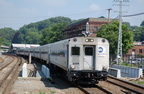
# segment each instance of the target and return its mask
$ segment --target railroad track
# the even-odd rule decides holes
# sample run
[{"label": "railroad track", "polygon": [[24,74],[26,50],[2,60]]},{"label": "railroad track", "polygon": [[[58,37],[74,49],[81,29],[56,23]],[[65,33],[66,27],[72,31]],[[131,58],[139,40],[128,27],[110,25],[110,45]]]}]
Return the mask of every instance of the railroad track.
[{"label": "railroad track", "polygon": [[19,73],[19,71],[18,70],[22,62],[22,59],[21,58],[16,56],[12,56],[12,60],[8,62],[4,66],[0,68],[0,76],[1,74],[0,80],[1,78],[0,83],[0,94],[8,94],[12,87],[14,82],[17,77]]},{"label": "railroad track", "polygon": [[[112,92],[107,89],[100,86],[96,84],[97,85],[79,85],[75,83],[69,81],[62,75],[57,76],[59,75],[56,76],[55,74],[54,78],[52,75],[53,80],[50,82],[54,84],[54,83],[59,84],[59,83],[64,85],[63,82],[67,82],[65,83],[70,87],[74,87],[75,88],[78,93],[79,91],[79,94],[114,94]],[[40,66],[39,64],[38,66]],[[40,69],[39,67],[38,69]],[[66,88],[68,88],[67,86]]]},{"label": "railroad track", "polygon": [[6,67],[12,62],[14,61],[14,57],[12,56],[5,56],[4,59],[5,59],[9,58],[10,59],[5,62],[3,59],[3,62],[0,66],[0,71],[4,69]]},{"label": "railroad track", "polygon": [[[65,78],[62,76],[63,77],[59,76],[61,77],[56,77],[58,78],[65,82],[71,87],[75,87],[76,91],[80,92],[78,93],[81,94],[114,94],[112,92],[107,89],[100,86],[96,84],[84,85],[80,85],[69,81]],[[54,80],[54,82],[55,82],[55,81]]]},{"label": "railroad track", "polygon": [[[85,87],[77,85],[79,86],[75,86],[77,87],[85,94],[144,94],[144,86],[142,86],[135,84],[122,80],[116,78],[111,76],[109,76],[107,81],[103,81],[103,83],[108,83],[106,84],[110,83],[108,84],[114,84],[114,85],[122,88],[117,88],[119,89],[111,91],[108,87],[104,87],[102,84],[102,86],[98,84],[91,86],[87,86]],[[111,87],[109,88],[113,88],[115,87]]]},{"label": "railroad track", "polygon": [[[137,85],[127,82],[126,82],[122,80],[120,80],[116,78],[109,76],[107,81],[101,81],[99,84],[93,85],[91,86],[89,85],[90,86],[86,85],[87,86],[78,85],[74,83],[72,83],[67,80],[62,76],[62,77],[55,77],[57,80],[58,78],[62,80],[63,81],[56,81],[56,83],[62,82],[66,82],[70,87],[74,87],[77,92],[78,90],[79,94],[144,94],[144,87]],[[61,83],[59,84],[63,84],[63,85],[65,84]],[[67,86],[66,88],[68,88]],[[54,81],[55,83],[55,80]],[[102,82],[102,85],[101,83]]]},{"label": "railroad track", "polygon": [[84,86],[78,86],[80,85],[76,86],[85,94],[114,94],[112,92],[104,88],[97,85],[93,85],[87,86],[88,85]]},{"label": "railroad track", "polygon": [[129,91],[126,92],[122,90],[121,91],[128,94],[132,93],[139,94],[144,94],[144,86],[142,86],[128,82],[120,79],[114,78],[116,77],[109,76],[107,82],[111,83],[118,86],[123,88]]}]

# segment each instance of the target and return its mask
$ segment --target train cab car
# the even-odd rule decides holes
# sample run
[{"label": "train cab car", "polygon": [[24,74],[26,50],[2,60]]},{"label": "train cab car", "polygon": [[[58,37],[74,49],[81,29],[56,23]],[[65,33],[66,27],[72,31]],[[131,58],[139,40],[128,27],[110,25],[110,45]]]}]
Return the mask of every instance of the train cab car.
[{"label": "train cab car", "polygon": [[94,38],[84,37],[82,38],[73,38],[69,44],[69,70],[70,68],[69,73],[68,75],[71,80],[76,81],[82,83],[96,83],[100,80],[106,80],[107,78],[107,71],[109,67],[109,44],[107,40],[103,38]]}]

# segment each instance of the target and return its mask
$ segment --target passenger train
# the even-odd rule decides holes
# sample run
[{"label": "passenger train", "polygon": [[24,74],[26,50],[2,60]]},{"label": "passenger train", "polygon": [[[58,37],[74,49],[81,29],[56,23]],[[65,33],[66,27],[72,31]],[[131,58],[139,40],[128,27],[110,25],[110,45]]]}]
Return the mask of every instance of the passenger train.
[{"label": "passenger train", "polygon": [[101,80],[106,80],[107,78],[108,71],[109,67],[109,43],[107,39],[96,37],[76,37],[72,38],[49,44],[37,47],[29,48],[25,49],[21,49],[17,51],[17,54],[21,55],[25,55],[28,56],[31,52],[31,55],[32,57],[41,59],[45,61],[46,61],[49,66],[50,70],[52,70],[56,69],[55,72],[58,71],[62,74],[66,76],[69,79],[67,80],[73,81],[79,83],[95,84],[99,82]]}]

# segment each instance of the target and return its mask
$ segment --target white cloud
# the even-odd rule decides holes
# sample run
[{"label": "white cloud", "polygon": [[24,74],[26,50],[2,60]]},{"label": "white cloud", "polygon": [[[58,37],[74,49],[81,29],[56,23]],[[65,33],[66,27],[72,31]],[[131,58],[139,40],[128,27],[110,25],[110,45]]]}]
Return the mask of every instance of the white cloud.
[{"label": "white cloud", "polygon": [[100,11],[102,9],[98,6],[100,5],[94,4],[89,5],[85,10],[84,8],[82,12],[91,12],[96,11]]},{"label": "white cloud", "polygon": [[137,1],[144,4],[144,0],[139,0]]},{"label": "white cloud", "polygon": [[68,0],[28,0],[31,1],[36,2],[40,4],[43,3],[41,4],[46,4],[52,6],[58,6],[65,5],[67,1]]},{"label": "white cloud", "polygon": [[27,7],[18,9],[19,14],[20,13],[29,14],[37,13],[37,9],[33,8],[25,8]]},{"label": "white cloud", "polygon": [[0,6],[3,7],[7,6],[11,6],[11,3],[5,0],[1,0],[0,2]]},{"label": "white cloud", "polygon": [[88,10],[91,11],[98,11],[102,9],[96,4],[93,4],[89,6]]}]

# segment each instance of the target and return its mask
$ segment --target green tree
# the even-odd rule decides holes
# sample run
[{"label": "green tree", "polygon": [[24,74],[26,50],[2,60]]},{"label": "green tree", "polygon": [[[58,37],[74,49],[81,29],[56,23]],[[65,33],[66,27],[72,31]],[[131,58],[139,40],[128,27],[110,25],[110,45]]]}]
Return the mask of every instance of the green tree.
[{"label": "green tree", "polygon": [[42,45],[46,44],[51,43],[50,40],[50,39],[52,36],[52,32],[50,26],[49,28],[43,29],[42,32],[42,36],[40,40],[40,45]]},{"label": "green tree", "polygon": [[[105,38],[109,41],[110,45],[110,54],[116,54],[117,51],[118,39],[119,22],[117,21],[114,22],[107,25],[104,24],[97,33],[97,37],[101,37]],[[122,27],[122,32],[123,30],[122,35],[122,48],[123,48],[122,50],[123,54],[127,53],[129,49],[131,49],[133,46],[133,35],[132,31],[129,31],[129,30],[125,24],[123,24]]]},{"label": "green tree", "polygon": [[0,47],[2,44],[2,38],[0,36]]},{"label": "green tree", "polygon": [[134,41],[144,41],[144,36],[143,38],[144,34],[144,26],[139,27],[137,26],[131,26],[131,30],[133,31],[134,37]]},{"label": "green tree", "polygon": [[60,40],[64,39],[65,36],[64,35],[62,31],[67,27],[67,24],[65,23],[56,23],[56,24],[51,27],[52,28],[47,28],[43,30],[42,31],[42,37],[40,43],[40,45],[42,45],[55,42]]},{"label": "green tree", "polygon": [[26,42],[30,44],[39,44],[39,39],[40,41],[41,35],[37,32],[28,32],[27,36],[25,38]]},{"label": "green tree", "polygon": [[124,22],[125,26],[126,24],[129,29],[131,27],[129,22]]},{"label": "green tree", "polygon": [[38,44],[41,37],[41,34],[34,28],[29,28],[28,27],[27,32],[24,38],[26,39],[23,39],[27,42],[25,43],[32,44]]},{"label": "green tree", "polygon": [[144,41],[144,26],[142,26],[138,28],[135,30],[135,37],[138,36],[139,40],[136,41]]},{"label": "green tree", "polygon": [[142,21],[140,25],[140,26],[144,26],[144,21]]},{"label": "green tree", "polygon": [[51,28],[53,35],[52,39],[51,37],[51,42],[54,42],[59,41],[65,38],[64,33],[62,32],[65,28],[66,30],[67,24],[65,23],[58,23],[56,24]]},{"label": "green tree", "polygon": [[138,33],[137,30],[139,27],[137,26],[130,26],[130,30],[133,32],[134,36],[134,41],[139,41],[140,39],[139,31]]},{"label": "green tree", "polygon": [[11,46],[11,42],[13,38],[16,31],[11,28],[4,28],[0,29],[0,38],[1,36],[3,43],[2,41],[2,45]]},{"label": "green tree", "polygon": [[[60,17],[60,16],[58,17],[50,18],[45,20],[34,23],[33,23],[26,25],[25,25],[19,29],[17,33],[16,33],[14,38],[13,39],[13,43],[35,43],[40,42],[40,44],[50,43],[56,41],[57,41],[57,37],[59,37],[59,39],[62,39],[58,36],[55,36],[56,38],[50,36],[51,38],[49,38],[48,37],[47,35],[45,38],[44,35],[44,33],[43,35],[42,32],[46,32],[47,29],[49,31],[47,28],[50,28],[50,31],[52,31],[50,34],[53,35],[59,35],[53,30],[51,30],[54,25],[58,23],[62,23],[60,24],[66,23],[64,24],[68,25],[72,23],[74,22],[69,18],[65,17]],[[33,37],[31,36],[37,36],[37,39],[38,39],[39,39],[39,40],[34,39],[36,38]],[[41,41],[40,38],[41,36],[42,33],[42,39]],[[46,37],[50,40],[47,40],[45,39]],[[61,28],[58,29],[62,30]],[[37,33],[35,32],[39,32]],[[34,35],[35,33],[36,35]],[[38,35],[40,35],[40,36],[37,35],[40,34]]]}]

